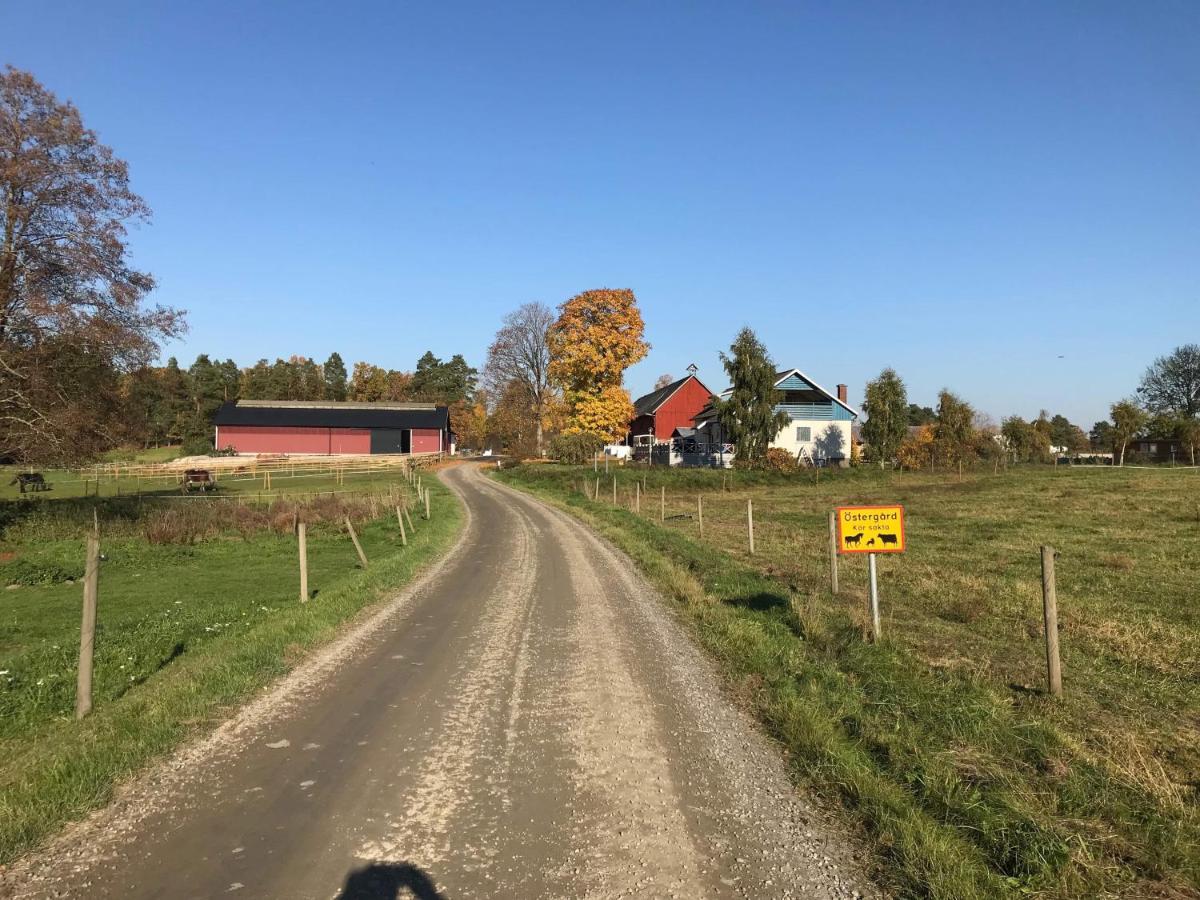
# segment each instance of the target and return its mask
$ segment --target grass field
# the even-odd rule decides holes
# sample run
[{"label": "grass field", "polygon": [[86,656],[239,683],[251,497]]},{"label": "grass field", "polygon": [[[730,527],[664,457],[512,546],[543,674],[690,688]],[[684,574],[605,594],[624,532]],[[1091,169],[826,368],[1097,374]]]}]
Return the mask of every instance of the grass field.
[{"label": "grass field", "polygon": [[[500,477],[560,503],[600,529],[676,597],[700,639],[725,666],[734,685],[789,751],[799,778],[841,801],[872,837],[887,876],[903,895],[957,898],[1027,895],[1053,897],[1200,897],[1200,585],[1200,472],[1033,468],[962,477],[858,470],[790,475],[731,473],[727,491],[717,471],[624,470],[617,473],[619,506],[611,503],[611,477],[601,473],[600,503],[584,497],[580,489],[597,476],[589,469],[537,464],[505,471]],[[835,505],[898,501],[906,506],[910,550],[905,556],[880,558],[884,642],[865,644],[866,561],[842,560],[840,596],[829,593],[827,514]],[[1046,696],[1038,547],[1056,546],[1065,698]],[[756,555],[747,552],[746,499],[754,499]],[[647,484],[640,517],[631,510],[634,480]],[[704,496],[704,538],[698,536],[697,496]],[[660,523],[660,490],[666,487],[668,521]]]},{"label": "grass field", "polygon": [[103,455],[104,462],[137,463],[163,463],[176,459],[183,455],[183,447],[178,445],[142,449],[136,448],[119,448],[108,452]]},{"label": "grass field", "polygon": [[[190,736],[225,718],[231,708],[303,658],[302,651],[331,637],[339,623],[411,579],[416,572],[448,548],[462,520],[459,504],[435,479],[425,476],[434,514],[428,523],[416,515],[408,547],[402,549],[394,514],[384,502],[373,508],[365,492],[386,493],[389,484],[363,475],[336,488],[347,493],[321,498],[307,508],[311,602],[299,604],[297,550],[286,489],[272,506],[199,499],[170,502],[149,497],[70,499],[47,491],[33,499],[0,504],[0,865],[28,849],[65,823],[106,802],[116,784]],[[99,517],[103,553],[95,663],[95,712],[80,724],[73,720],[85,534],[95,508]],[[354,515],[370,568],[362,571],[349,536],[335,523],[344,509]]]}]

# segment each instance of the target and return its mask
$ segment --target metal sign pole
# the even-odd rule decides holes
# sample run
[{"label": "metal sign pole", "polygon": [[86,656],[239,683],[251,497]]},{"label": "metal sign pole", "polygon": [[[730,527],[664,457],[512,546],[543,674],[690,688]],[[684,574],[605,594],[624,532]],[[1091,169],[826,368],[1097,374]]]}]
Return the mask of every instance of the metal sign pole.
[{"label": "metal sign pole", "polygon": [[880,641],[881,631],[877,577],[876,553],[870,553],[868,557],[869,569],[869,612],[871,617],[873,638],[875,642]]}]

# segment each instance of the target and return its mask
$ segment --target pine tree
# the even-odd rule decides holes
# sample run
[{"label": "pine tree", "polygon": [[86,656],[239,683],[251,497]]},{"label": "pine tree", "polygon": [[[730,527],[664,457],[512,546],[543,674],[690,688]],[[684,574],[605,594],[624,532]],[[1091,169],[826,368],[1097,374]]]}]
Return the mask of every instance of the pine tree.
[{"label": "pine tree", "polygon": [[347,371],[343,359],[337,352],[332,352],[323,367],[323,399],[337,401],[344,401],[347,396]]},{"label": "pine tree", "polygon": [[772,441],[790,421],[788,413],[776,409],[783,396],[775,387],[776,369],[764,346],[750,328],[743,328],[731,346],[731,355],[721,354],[723,365],[731,380],[732,388],[729,398],[715,404],[725,434],[734,445],[736,459],[741,465],[752,466],[763,462]]}]

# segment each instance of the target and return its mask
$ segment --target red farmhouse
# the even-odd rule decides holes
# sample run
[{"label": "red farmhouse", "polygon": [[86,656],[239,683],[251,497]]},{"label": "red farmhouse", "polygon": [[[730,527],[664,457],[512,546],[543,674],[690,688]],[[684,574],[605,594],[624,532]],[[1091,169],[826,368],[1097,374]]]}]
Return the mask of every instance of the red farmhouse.
[{"label": "red farmhouse", "polygon": [[670,439],[675,429],[680,427],[691,428],[695,416],[709,404],[714,397],[693,373],[684,378],[667,385],[634,401],[635,416],[630,427],[631,443],[637,443],[638,436],[652,434],[660,441]]},{"label": "red farmhouse", "polygon": [[232,448],[240,454],[386,454],[452,451],[452,438],[447,407],[430,404],[313,401],[241,401],[223,404],[215,415],[215,448]]}]

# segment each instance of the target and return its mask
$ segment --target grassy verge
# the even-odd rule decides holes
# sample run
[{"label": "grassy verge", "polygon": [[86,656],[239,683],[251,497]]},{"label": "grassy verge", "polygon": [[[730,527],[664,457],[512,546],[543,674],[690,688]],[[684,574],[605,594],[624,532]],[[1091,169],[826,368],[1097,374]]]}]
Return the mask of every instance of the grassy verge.
[{"label": "grassy verge", "polygon": [[[1179,898],[1200,896],[1200,842],[1195,755],[1200,697],[1194,580],[1194,487],[1168,472],[1139,474],[1026,472],[965,479],[858,472],[821,476],[735,476],[731,491],[722,491],[720,472],[651,472],[640,516],[627,507],[637,472],[618,475],[621,506],[611,505],[611,479],[603,480],[599,504],[578,491],[591,470],[531,465],[502,472],[500,477],[566,508],[625,550],[663,590],[678,600],[685,619],[789,754],[798,779],[839,800],[872,837],[887,876],[903,895],[941,898],[1114,896]],[[907,505],[912,552],[903,559],[882,561],[886,640],[876,647],[862,641],[864,582],[861,562],[843,563],[843,595],[828,594],[825,515],[834,504],[898,499]],[[1040,691],[1036,547],[1043,540],[1065,550],[1060,576],[1068,696],[1056,703]],[[745,498],[754,497],[758,554],[750,558],[745,547]],[[698,493],[705,496],[703,540],[693,514]],[[660,489],[668,490],[667,522],[660,523]],[[1156,541],[1140,540],[1157,521]]]},{"label": "grassy verge", "polygon": [[42,505],[43,516],[11,523],[0,546],[3,580],[18,587],[0,591],[0,864],[10,861],[67,823],[106,803],[116,785],[191,737],[212,727],[241,702],[304,659],[304,652],[330,639],[347,619],[396,590],[449,547],[463,522],[461,508],[451,493],[433,478],[425,478],[434,514],[430,523],[417,519],[407,548],[401,548],[395,519],[385,514],[358,527],[371,567],[360,570],[349,538],[332,524],[309,528],[310,586],[317,594],[308,604],[299,605],[296,545],[289,529],[225,531],[184,542],[148,543],[130,524],[139,514],[136,500],[101,502],[103,550],[107,558],[101,570],[94,713],[79,724],[72,719],[80,596],[83,538],[62,532],[71,517],[70,501]]}]

